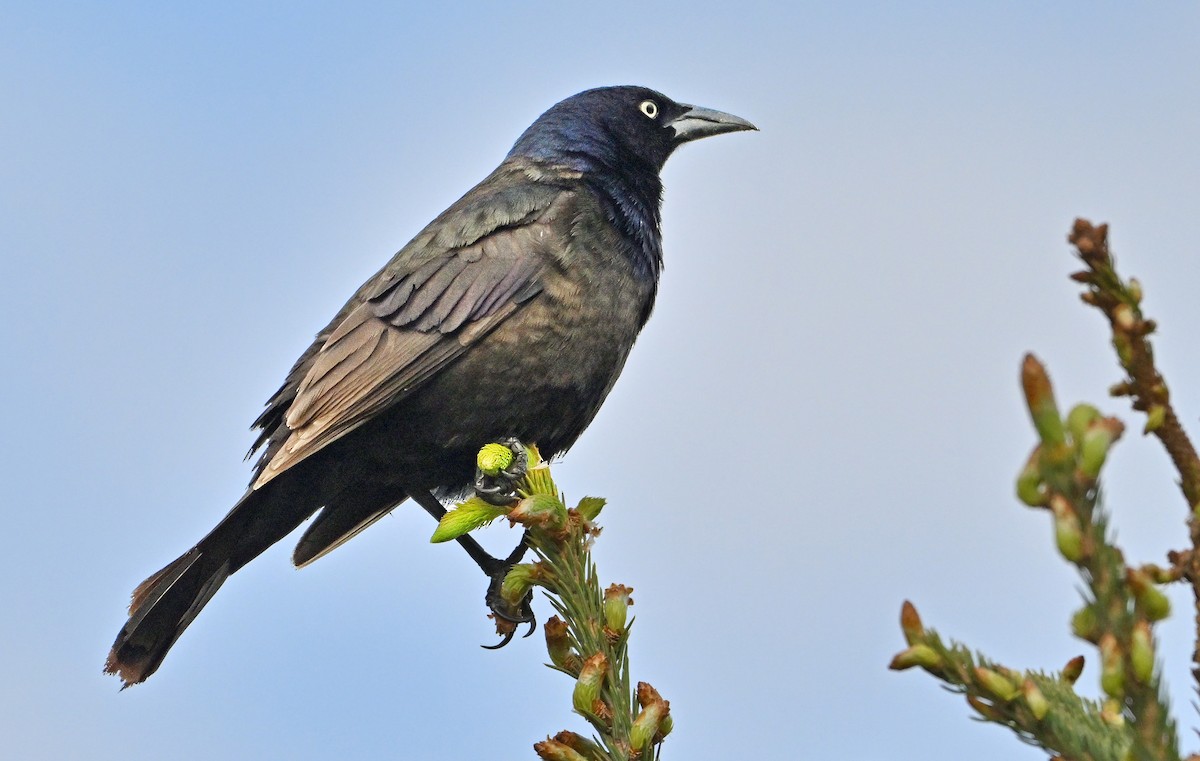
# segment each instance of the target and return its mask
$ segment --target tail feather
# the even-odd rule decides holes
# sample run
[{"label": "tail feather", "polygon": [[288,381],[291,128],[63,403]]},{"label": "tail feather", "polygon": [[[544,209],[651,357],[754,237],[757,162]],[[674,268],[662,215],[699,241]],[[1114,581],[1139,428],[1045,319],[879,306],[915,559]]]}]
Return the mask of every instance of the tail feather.
[{"label": "tail feather", "polygon": [[217,526],[193,548],[139,585],[132,595],[128,620],[117,636],[103,669],[122,678],[125,687],[142,682],[157,670],[170,648],[230,575],[292,531],[320,506],[325,497],[310,483],[294,478],[276,480],[259,490],[249,490]]},{"label": "tail feather", "polygon": [[304,567],[336,549],[391,512],[406,496],[403,491],[393,488],[359,488],[332,501],[320,512],[298,542],[293,554],[293,563],[298,567]]},{"label": "tail feather", "polygon": [[120,677],[126,687],[143,681],[155,672],[173,644],[230,574],[228,559],[217,564],[196,546],[142,583],[133,593],[129,619],[118,635],[106,662],[105,671]]}]

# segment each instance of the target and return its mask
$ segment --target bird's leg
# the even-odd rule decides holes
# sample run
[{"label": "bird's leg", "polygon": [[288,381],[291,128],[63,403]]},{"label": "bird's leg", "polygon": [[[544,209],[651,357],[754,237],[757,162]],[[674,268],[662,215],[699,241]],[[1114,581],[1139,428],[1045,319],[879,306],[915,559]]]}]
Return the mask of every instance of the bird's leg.
[{"label": "bird's leg", "polygon": [[[527,594],[516,607],[505,601],[500,594],[501,585],[510,568],[521,560],[527,548],[524,536],[510,555],[503,560],[493,557],[468,533],[455,539],[490,579],[485,600],[504,639],[492,649],[506,645],[513,637],[517,626],[522,623],[530,623],[529,636],[533,632],[536,622],[531,606],[532,593]],[[439,522],[448,511],[428,490],[410,489],[409,496]]]}]

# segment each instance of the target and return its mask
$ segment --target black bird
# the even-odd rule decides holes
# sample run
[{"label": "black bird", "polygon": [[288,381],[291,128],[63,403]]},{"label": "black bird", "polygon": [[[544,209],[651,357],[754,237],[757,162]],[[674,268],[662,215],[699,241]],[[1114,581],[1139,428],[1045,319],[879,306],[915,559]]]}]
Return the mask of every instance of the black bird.
[{"label": "black bird", "polygon": [[[436,499],[463,492],[473,482],[475,454],[481,445],[511,436],[536,444],[547,457],[564,452],[589,424],[617,378],[637,335],[651,313],[662,263],[660,228],[661,168],[671,153],[686,141],[755,127],[736,116],[675,102],[650,88],[623,86],[584,91],[551,107],[523,133],[499,167],[425,228],[359,289],[303,354],[253,425],[261,431],[250,453],[261,450],[251,486],[224,519],[193,548],[142,583],[132,594],[129,619],[117,636],[104,668],[130,686],[154,674],[171,646],[228,577],[320,510],[294,550],[294,564],[304,566],[340,545],[411,497],[435,515],[442,509]],[[475,544],[473,554],[486,570],[493,570]]]}]

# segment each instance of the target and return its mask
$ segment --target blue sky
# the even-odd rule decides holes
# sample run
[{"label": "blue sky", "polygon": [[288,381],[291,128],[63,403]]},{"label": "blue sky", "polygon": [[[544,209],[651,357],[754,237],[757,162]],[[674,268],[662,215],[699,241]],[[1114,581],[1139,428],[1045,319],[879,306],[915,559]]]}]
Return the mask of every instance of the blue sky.
[{"label": "blue sky", "polygon": [[[1034,439],[1017,394],[1020,355],[1032,349],[1048,364],[1064,405],[1086,398],[1131,423],[1108,468],[1107,497],[1129,557],[1152,562],[1187,540],[1169,465],[1123,402],[1105,399],[1118,375],[1101,319],[1077,303],[1065,235],[1075,215],[1110,221],[1120,266],[1143,281],[1173,399],[1194,433],[1200,408],[1194,221],[1200,198],[1200,9],[1193,3],[644,4],[464,3],[420,10],[395,4],[217,3],[194,5],[11,2],[0,11],[0,316],[9,327],[0,393],[8,402],[0,467],[7,521],[0,561],[0,650],[8,669],[0,695],[0,756],[23,759],[532,758],[531,742],[584,722],[569,713],[570,682],[547,669],[536,638],[490,653],[481,582],[459,551],[427,544],[432,522],[410,505],[302,573],[292,570],[286,541],[231,579],[147,684],[123,693],[99,670],[132,586],[199,539],[243,491],[250,422],[308,341],[359,284],[430,219],[493,168],[527,124],[559,98],[598,84],[642,84],[753,120],[762,130],[685,146],[664,169],[666,267],[656,311],[598,420],[555,471],[568,496],[607,496],[598,559],[603,577],[635,587],[634,673],[670,698],[677,722],[665,758],[1031,759],[1044,757],[997,728],[969,722],[967,706],[921,675],[888,673],[901,600],[912,597],[929,623],[1014,667],[1055,668],[1080,652],[1093,661],[1080,685],[1096,691],[1093,652],[1067,632],[1079,582],[1052,550],[1050,522],[1012,498],[1012,481]],[[1185,743],[1194,746],[1188,597],[1177,589],[1162,648]],[[498,527],[484,538],[497,549],[515,537]],[[720,467],[697,466],[697,452],[716,453]]]}]

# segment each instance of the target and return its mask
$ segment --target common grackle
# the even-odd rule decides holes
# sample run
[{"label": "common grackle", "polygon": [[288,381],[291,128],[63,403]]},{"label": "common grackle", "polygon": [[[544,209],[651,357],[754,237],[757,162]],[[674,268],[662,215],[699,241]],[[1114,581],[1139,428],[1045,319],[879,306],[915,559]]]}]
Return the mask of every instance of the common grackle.
[{"label": "common grackle", "polygon": [[[303,353],[254,425],[260,432],[250,454],[261,450],[250,488],[218,525],[190,550],[142,583],[133,593],[129,619],[116,638],[104,668],[129,685],[143,681],[159,667],[168,650],[227,578],[318,511],[294,550],[294,564],[304,566],[337,547],[411,497],[435,515],[441,508],[437,500],[464,491],[472,482],[475,451],[484,444],[511,436],[537,444],[547,457],[566,451],[591,421],[615,381],[653,305],[662,263],[660,220],[662,164],[680,144],[703,137],[755,127],[737,116],[675,102],[652,89],[624,86],[586,90],[551,107],[526,130],[497,169],[432,222],[363,285]],[[498,564],[470,541],[464,543],[487,572]]]}]

